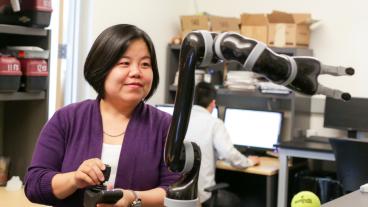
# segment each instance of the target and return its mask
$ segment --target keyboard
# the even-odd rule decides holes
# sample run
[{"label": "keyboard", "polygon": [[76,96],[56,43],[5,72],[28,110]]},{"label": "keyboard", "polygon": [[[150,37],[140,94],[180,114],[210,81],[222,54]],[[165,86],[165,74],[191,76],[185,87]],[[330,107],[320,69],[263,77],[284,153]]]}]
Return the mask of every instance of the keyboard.
[{"label": "keyboard", "polygon": [[266,155],[266,151],[264,150],[257,150],[250,148],[248,148],[248,149],[240,151],[244,156],[264,156]]}]

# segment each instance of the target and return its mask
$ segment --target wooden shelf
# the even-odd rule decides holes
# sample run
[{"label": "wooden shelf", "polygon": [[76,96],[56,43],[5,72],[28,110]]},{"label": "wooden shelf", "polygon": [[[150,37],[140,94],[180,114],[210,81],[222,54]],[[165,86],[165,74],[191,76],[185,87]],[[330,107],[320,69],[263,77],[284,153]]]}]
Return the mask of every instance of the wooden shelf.
[{"label": "wooden shelf", "polygon": [[46,30],[42,28],[37,28],[29,27],[14,25],[0,24],[0,33],[11,34],[23,35],[36,36],[47,36],[47,30]]},{"label": "wooden shelf", "polygon": [[0,93],[0,101],[15,101],[38,100],[42,100],[46,98],[46,94],[45,91],[40,91],[42,92],[36,92],[32,93],[28,92],[23,92],[5,93]]}]

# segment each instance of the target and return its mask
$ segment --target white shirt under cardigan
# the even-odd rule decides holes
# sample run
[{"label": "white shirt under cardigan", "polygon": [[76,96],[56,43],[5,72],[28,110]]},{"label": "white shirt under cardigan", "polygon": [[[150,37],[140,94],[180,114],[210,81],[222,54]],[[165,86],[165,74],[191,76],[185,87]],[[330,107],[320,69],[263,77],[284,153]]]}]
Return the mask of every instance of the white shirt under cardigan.
[{"label": "white shirt under cardigan", "polygon": [[230,137],[226,129],[222,120],[213,117],[208,110],[198,105],[194,105],[191,112],[191,115],[185,141],[191,141],[197,143],[201,149],[202,158],[199,177],[198,185],[199,199],[202,204],[211,197],[211,193],[203,191],[206,188],[215,185],[215,165],[216,159],[222,159],[229,162],[235,167],[244,168],[253,165],[252,161],[248,159],[237,150],[233,145]]},{"label": "white shirt under cardigan", "polygon": [[115,186],[115,182],[116,178],[120,152],[121,150],[122,145],[120,144],[114,145],[116,144],[109,144],[103,143],[101,158],[102,162],[111,166],[111,170],[109,179],[106,184],[112,184],[112,186]]}]

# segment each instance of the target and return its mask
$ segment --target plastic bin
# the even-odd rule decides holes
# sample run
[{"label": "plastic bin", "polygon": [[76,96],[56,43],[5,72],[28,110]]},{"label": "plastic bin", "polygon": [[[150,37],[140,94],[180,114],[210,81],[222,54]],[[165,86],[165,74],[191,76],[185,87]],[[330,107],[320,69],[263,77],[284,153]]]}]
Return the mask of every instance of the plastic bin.
[{"label": "plastic bin", "polygon": [[19,89],[21,80],[22,73],[21,70],[20,61],[14,57],[8,56],[0,56],[0,92],[15,92]]},{"label": "plastic bin", "polygon": [[52,13],[51,0],[19,0],[19,4],[11,4],[11,2],[5,0],[0,3],[0,24],[11,24],[27,26],[38,27],[42,27],[42,28],[46,27],[50,24],[51,14]]},{"label": "plastic bin", "polygon": [[21,59],[20,61],[23,74],[21,82],[22,82],[21,86],[21,90],[23,90],[29,92],[37,92],[42,91],[47,89],[48,69],[48,65],[46,60],[40,59]]}]

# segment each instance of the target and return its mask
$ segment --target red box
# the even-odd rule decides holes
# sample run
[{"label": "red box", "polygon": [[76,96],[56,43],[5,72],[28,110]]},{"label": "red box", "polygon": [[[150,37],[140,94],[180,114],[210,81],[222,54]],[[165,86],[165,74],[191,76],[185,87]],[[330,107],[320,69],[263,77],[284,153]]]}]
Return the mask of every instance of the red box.
[{"label": "red box", "polygon": [[18,6],[19,11],[14,11],[15,8],[13,7],[9,0],[0,1],[0,23],[5,24],[13,24],[27,26],[42,27],[42,28],[46,27],[50,24],[51,14],[52,13],[51,0],[20,0],[19,3],[19,8]]},{"label": "red box", "polygon": [[28,92],[37,92],[42,91],[47,89],[48,71],[48,65],[46,60],[40,59],[22,59],[20,60],[21,66],[22,72],[23,72],[21,89]]},{"label": "red box", "polygon": [[20,61],[14,57],[8,56],[0,56],[0,92],[15,92],[19,89],[20,85],[21,77],[22,75]]}]

